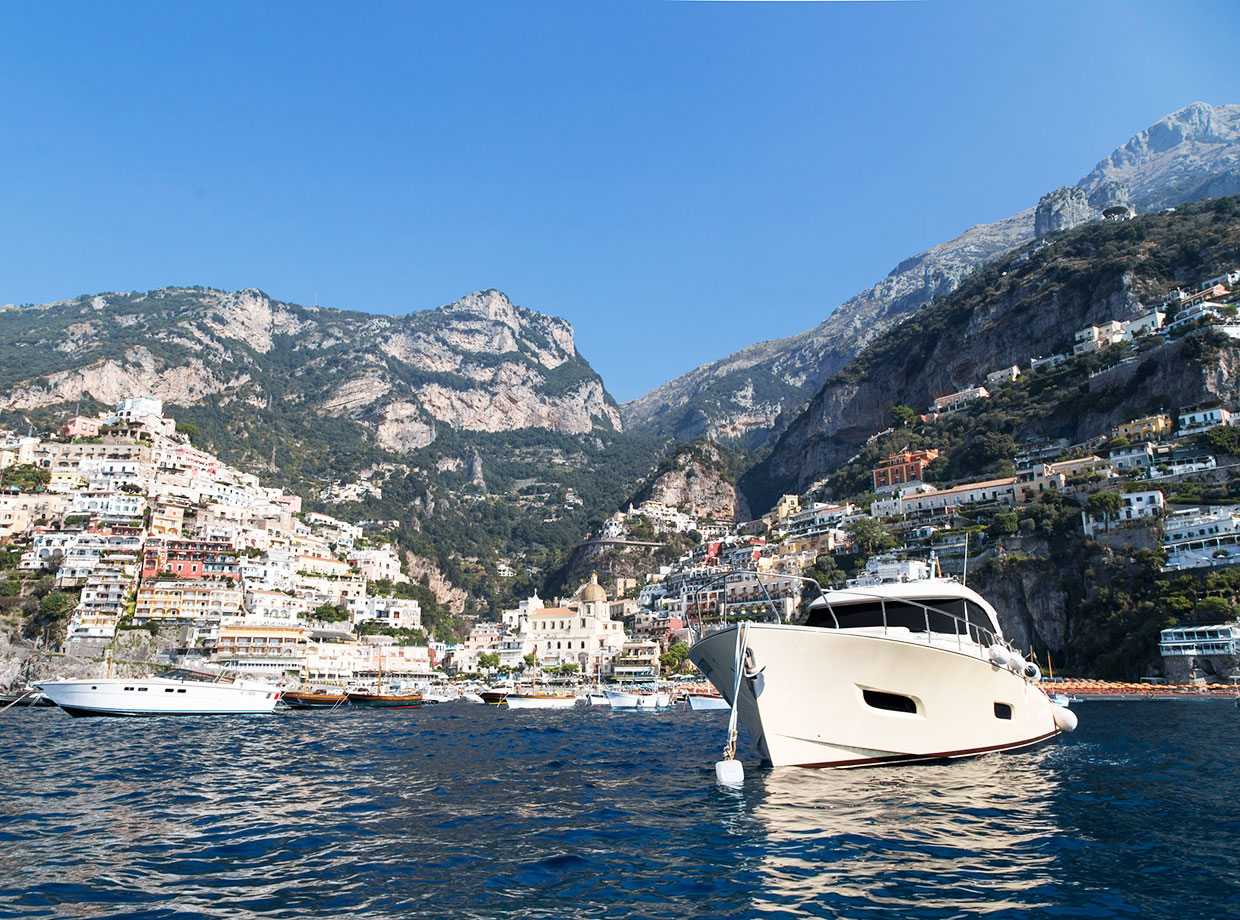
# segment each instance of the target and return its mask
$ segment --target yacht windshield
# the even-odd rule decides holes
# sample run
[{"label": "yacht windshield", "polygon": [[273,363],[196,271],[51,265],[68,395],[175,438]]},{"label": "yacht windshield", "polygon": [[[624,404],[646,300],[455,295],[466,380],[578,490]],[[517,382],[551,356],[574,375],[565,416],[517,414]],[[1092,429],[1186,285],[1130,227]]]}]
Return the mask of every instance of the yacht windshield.
[{"label": "yacht windshield", "polygon": [[979,631],[987,635],[994,631],[986,612],[974,602],[961,598],[924,598],[914,602],[898,599],[883,601],[876,599],[831,605],[825,604],[811,608],[806,626],[825,628],[837,628],[847,629],[870,627],[903,627],[912,632],[927,632],[957,634],[969,634],[975,638],[979,638]]}]

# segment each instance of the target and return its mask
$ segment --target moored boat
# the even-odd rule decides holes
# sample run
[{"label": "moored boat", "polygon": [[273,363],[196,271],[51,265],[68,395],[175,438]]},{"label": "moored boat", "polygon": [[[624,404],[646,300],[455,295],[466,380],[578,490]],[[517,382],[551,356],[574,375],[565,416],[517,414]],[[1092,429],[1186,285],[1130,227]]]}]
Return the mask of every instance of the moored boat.
[{"label": "moored boat", "polygon": [[644,691],[609,689],[604,692],[608,702],[613,710],[625,709],[650,710],[668,708],[671,704],[671,698],[670,693],[663,691]]},{"label": "moored boat", "polygon": [[727,710],[731,708],[727,700],[717,693],[710,693],[692,692],[685,695],[690,709],[694,711]]},{"label": "moored boat", "polygon": [[1076,716],[1065,707],[1054,704],[1040,686],[1040,669],[1016,652],[1003,637],[994,608],[977,593],[955,581],[927,577],[927,569],[911,580],[859,584],[828,593],[811,604],[805,625],[747,622],[713,633],[696,643],[688,656],[737,711],[764,761],[776,765],[845,767],[898,762],[939,760],[1028,747],[1075,728]]},{"label": "moored boat", "polygon": [[344,705],[349,701],[347,695],[344,691],[322,690],[302,690],[300,691],[285,691],[282,695],[283,702],[291,708],[298,709],[309,709],[334,708]]},{"label": "moored boat", "polygon": [[372,708],[416,708],[426,704],[421,692],[380,692],[350,691],[346,694],[348,703],[351,707]]},{"label": "moored boat", "polygon": [[241,714],[268,714],[274,710],[282,695],[279,688],[266,683],[238,680],[228,681],[188,672],[173,672],[166,676],[141,679],[79,679],[42,681],[36,685],[54,703],[73,716],[229,715]]},{"label": "moored boat", "polygon": [[559,693],[532,691],[528,692],[509,692],[505,699],[505,703],[509,709],[566,709],[575,706],[577,699],[575,693]]},{"label": "moored boat", "polygon": [[31,686],[17,691],[6,693],[0,693],[0,711],[10,708],[42,707],[53,708],[57,705],[41,691]]}]

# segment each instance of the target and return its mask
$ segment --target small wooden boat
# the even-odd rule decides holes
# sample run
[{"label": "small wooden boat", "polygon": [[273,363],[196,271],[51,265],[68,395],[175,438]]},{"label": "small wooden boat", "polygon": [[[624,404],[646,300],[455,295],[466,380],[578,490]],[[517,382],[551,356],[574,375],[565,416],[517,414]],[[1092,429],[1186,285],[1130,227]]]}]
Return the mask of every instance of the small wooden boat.
[{"label": "small wooden boat", "polygon": [[346,704],[349,696],[343,692],[324,690],[304,690],[302,691],[286,691],[282,696],[283,701],[292,709],[307,709],[334,708]]},{"label": "small wooden boat", "polygon": [[507,689],[489,689],[480,692],[480,696],[483,702],[489,705],[499,705],[503,703],[508,695],[511,691]]},{"label": "small wooden boat", "polygon": [[348,703],[351,707],[374,708],[413,708],[420,707],[426,703],[420,692],[402,693],[392,693],[350,691],[346,694]]}]

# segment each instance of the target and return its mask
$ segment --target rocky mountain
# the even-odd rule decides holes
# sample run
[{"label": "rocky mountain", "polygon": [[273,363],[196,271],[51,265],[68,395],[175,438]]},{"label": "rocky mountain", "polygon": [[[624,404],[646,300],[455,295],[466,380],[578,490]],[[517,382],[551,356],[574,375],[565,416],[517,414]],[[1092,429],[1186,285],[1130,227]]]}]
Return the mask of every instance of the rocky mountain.
[{"label": "rocky mountain", "polygon": [[752,446],[773,438],[785,427],[831,375],[843,368],[867,343],[940,295],[952,291],[979,267],[1045,233],[1066,230],[1097,217],[1108,207],[1129,206],[1144,213],[1204,197],[1240,193],[1240,105],[1213,106],[1195,103],[1160,120],[1108,156],[1075,185],[1046,194],[1037,206],[997,222],[973,227],[957,237],[901,262],[882,281],[835,308],[823,323],[799,335],[758,344],[694,370],[621,407],[626,425],[688,440],[706,434],[716,438],[740,438]]},{"label": "rocky mountain", "polygon": [[432,444],[439,424],[463,431],[492,432],[537,428],[574,434],[621,427],[619,413],[602,382],[576,350],[572,328],[566,321],[514,306],[500,291],[482,291],[440,308],[396,317],[305,307],[273,300],[258,290],[228,292],[195,288],[173,288],[143,293],[112,293],[35,307],[0,308],[0,409],[28,410],[91,399],[108,405],[134,392],[157,396],[176,406],[244,404],[269,410],[277,403],[302,405],[318,416],[354,420],[366,428],[378,447],[397,452]]},{"label": "rocky mountain", "polygon": [[[417,576],[441,585],[454,610],[497,609],[541,579],[595,517],[609,515],[649,471],[657,449],[651,440],[623,433],[617,405],[577,349],[570,323],[514,305],[500,291],[481,291],[446,306],[395,316],[299,306],[254,290],[227,292],[201,287],[87,295],[65,303],[0,307],[0,425],[53,431],[72,414],[106,408],[133,394],[157,396],[198,445],[301,495],[310,506],[360,519],[387,521],[395,541],[424,567]],[[500,559],[520,573],[516,578],[499,574]]]},{"label": "rocky mountain", "polygon": [[[760,508],[782,491],[802,491],[832,473],[876,435],[893,426],[892,407],[906,406],[923,413],[933,398],[984,382],[986,373],[1053,353],[1072,353],[1074,331],[1097,322],[1134,319],[1161,305],[1171,291],[1181,285],[1195,289],[1197,281],[1240,266],[1240,197],[1182,206],[1174,213],[1151,215],[1127,221],[1091,223],[999,260],[974,274],[951,294],[872,341],[856,359],[829,380],[778,441],[768,459],[745,477],[745,490]],[[1072,443],[1103,435],[1114,425],[1139,415],[1237,399],[1240,394],[1240,347],[1228,337],[1206,331],[1167,342],[1157,336],[1136,344],[1129,361],[1111,353],[1109,367],[1102,354],[1039,374],[1013,391],[1023,402],[1012,402],[995,419],[1006,439],[1067,437]],[[948,431],[926,432],[932,440]]]}]

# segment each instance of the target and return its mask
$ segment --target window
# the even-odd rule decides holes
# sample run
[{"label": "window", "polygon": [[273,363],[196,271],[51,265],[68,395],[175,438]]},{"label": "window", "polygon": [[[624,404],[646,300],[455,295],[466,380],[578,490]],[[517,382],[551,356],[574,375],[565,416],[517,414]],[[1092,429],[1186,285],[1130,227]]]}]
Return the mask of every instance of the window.
[{"label": "window", "polygon": [[916,701],[911,697],[874,690],[863,689],[863,698],[867,705],[877,709],[893,712],[914,714],[918,711]]},{"label": "window", "polygon": [[994,711],[996,718],[1006,720],[1011,720],[1013,716],[1012,705],[1000,702],[994,702]]}]

